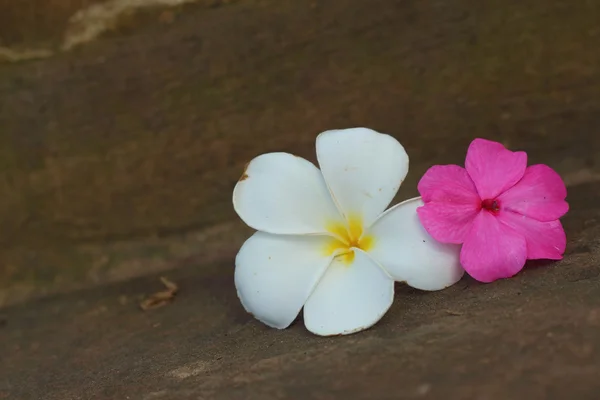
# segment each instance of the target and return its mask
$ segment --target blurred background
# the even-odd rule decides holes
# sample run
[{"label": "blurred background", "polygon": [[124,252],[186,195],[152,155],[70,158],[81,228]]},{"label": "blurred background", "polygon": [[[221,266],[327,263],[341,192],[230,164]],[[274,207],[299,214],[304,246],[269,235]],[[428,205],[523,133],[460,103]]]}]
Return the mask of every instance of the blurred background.
[{"label": "blurred background", "polygon": [[197,272],[224,264],[224,282],[229,282],[234,256],[249,232],[231,209],[231,191],[245,164],[256,155],[271,151],[289,151],[314,161],[314,138],[326,129],[366,126],[396,136],[411,156],[411,169],[398,198],[415,195],[418,178],[432,163],[463,163],[467,144],[475,137],[489,138],[528,152],[531,163],[545,162],[561,174],[569,187],[600,180],[600,73],[600,2],[590,0],[458,1],[322,0],[0,0],[0,279],[0,307],[156,273],[163,273],[187,266]]},{"label": "blurred background", "polygon": [[0,0],[0,221],[0,305],[50,291],[129,277],[168,268],[189,257],[231,257],[246,235],[231,208],[231,191],[246,161],[267,151],[289,151],[314,160],[314,137],[325,129],[366,126],[394,135],[404,144],[411,158],[411,172],[399,197],[416,194],[415,182],[431,163],[462,163],[466,146],[473,137],[486,137],[529,152],[532,162],[548,162],[569,180],[597,174],[597,151],[600,138],[594,131],[599,125],[600,4],[593,1],[457,1],[418,1],[120,0]]}]

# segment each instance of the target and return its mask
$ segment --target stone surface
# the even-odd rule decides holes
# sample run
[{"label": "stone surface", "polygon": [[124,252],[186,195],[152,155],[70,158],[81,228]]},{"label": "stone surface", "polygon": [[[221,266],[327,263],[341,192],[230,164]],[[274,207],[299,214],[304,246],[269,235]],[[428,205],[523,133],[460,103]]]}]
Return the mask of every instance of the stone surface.
[{"label": "stone surface", "polygon": [[283,332],[264,327],[243,311],[234,293],[232,262],[207,263],[200,257],[167,274],[181,289],[173,303],[146,313],[136,306],[140,296],[162,289],[158,277],[150,277],[51,298],[3,309],[0,331],[1,368],[0,399],[258,399],[453,399],[596,399],[600,386],[600,303],[599,258],[600,183],[576,185],[570,189],[569,198],[572,210],[563,221],[570,240],[566,257],[562,262],[531,265],[515,278],[486,285],[477,283],[466,277],[454,286],[441,292],[424,293],[399,285],[392,310],[371,330],[347,337],[319,338],[308,334],[300,320]]},{"label": "stone surface", "polygon": [[[0,399],[261,399],[294,398],[595,399],[600,388],[599,218],[600,160],[599,40],[600,4],[588,1],[401,2],[344,0],[334,2],[248,1],[212,9],[188,7],[172,23],[147,25],[44,60],[0,66],[0,202],[0,306],[0,395]],[[245,163],[257,154],[278,149],[314,159],[314,137],[323,129],[365,125],[397,136],[411,156],[411,171],[398,198],[414,195],[417,179],[431,163],[462,163],[467,144],[475,136],[491,138],[529,153],[531,163],[544,162],[560,172],[569,186],[570,211],[564,221],[570,243],[563,262],[532,265],[515,279],[482,286],[467,278],[445,292],[421,293],[399,286],[393,310],[372,330],[349,337],[322,339],[308,335],[300,321],[284,332],[266,329],[242,311],[232,286],[233,256],[249,231],[236,219],[230,204],[231,190]],[[139,297],[161,289],[157,271],[178,283],[181,289],[173,303],[147,313],[138,308]]]},{"label": "stone surface", "polygon": [[[231,5],[240,0],[49,0],[0,0],[0,62],[15,62],[46,58],[58,53],[71,50],[93,41],[100,37],[106,37],[131,34],[146,24],[171,24],[177,21],[179,14],[185,12],[188,5],[192,4],[206,8],[212,8]],[[252,0],[242,0],[246,3]]]},{"label": "stone surface", "polygon": [[[416,180],[432,162],[463,162],[463,149],[474,136],[488,137],[528,151],[532,162],[549,162],[570,184],[599,179],[597,135],[600,83],[596,70],[600,64],[599,37],[600,6],[593,2],[543,1],[521,3],[460,1],[455,4],[375,1],[304,2],[286,1],[238,1],[225,7],[207,8],[201,4],[184,8],[171,24],[149,24],[121,37],[107,38],[45,60],[0,67],[0,184],[4,196],[0,197],[0,305],[37,295],[141,274],[140,261],[158,271],[191,255],[204,242],[220,248],[236,249],[243,237],[236,228],[229,229],[230,241],[221,241],[235,217],[230,204],[231,190],[245,163],[259,153],[283,149],[314,160],[313,144],[316,133],[329,128],[365,125],[396,135],[412,157],[411,172],[399,197],[414,194]],[[221,233],[186,247],[174,235],[215,230]],[[107,248],[106,243],[117,242],[128,250]],[[155,237],[150,257],[145,239]]]}]

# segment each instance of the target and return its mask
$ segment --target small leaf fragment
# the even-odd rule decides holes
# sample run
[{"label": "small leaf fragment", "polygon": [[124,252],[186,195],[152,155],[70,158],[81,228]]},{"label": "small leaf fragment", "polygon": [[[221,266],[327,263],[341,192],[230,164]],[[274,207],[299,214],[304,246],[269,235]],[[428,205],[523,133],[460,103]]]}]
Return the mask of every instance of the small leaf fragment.
[{"label": "small leaf fragment", "polygon": [[179,289],[177,284],[176,284],[164,277],[159,278],[166,288],[166,290],[160,291],[155,293],[151,295],[145,299],[140,303],[140,308],[145,311],[161,307],[169,303],[173,300]]}]

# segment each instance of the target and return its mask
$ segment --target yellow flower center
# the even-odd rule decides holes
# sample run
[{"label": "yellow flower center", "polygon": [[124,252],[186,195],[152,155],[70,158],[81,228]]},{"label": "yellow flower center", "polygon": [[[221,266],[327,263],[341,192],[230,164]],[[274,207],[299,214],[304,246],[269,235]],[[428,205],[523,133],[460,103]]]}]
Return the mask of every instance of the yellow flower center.
[{"label": "yellow flower center", "polygon": [[354,259],[354,247],[366,251],[370,250],[374,244],[374,236],[364,233],[362,217],[355,215],[350,215],[346,224],[338,222],[334,222],[327,224],[326,228],[334,237],[330,238],[325,247],[325,254],[329,256],[333,254],[347,264],[351,264]]}]

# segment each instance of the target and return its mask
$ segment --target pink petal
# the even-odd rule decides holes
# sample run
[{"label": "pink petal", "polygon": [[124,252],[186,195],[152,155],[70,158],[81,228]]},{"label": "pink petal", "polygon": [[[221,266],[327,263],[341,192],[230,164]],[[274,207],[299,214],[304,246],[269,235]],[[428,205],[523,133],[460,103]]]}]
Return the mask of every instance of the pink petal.
[{"label": "pink petal", "polygon": [[543,222],[509,211],[502,211],[498,216],[499,220],[513,229],[525,237],[527,245],[527,259],[550,259],[557,260],[562,259],[566,246],[566,235],[562,226],[559,220]]},{"label": "pink petal", "polygon": [[426,205],[417,209],[421,223],[429,234],[439,242],[459,244],[463,242],[466,235],[469,231],[472,222],[479,211],[481,202],[474,185],[465,169],[456,165],[438,165],[430,168],[421,179],[418,185],[418,189]]},{"label": "pink petal", "polygon": [[527,156],[525,152],[513,152],[508,150],[500,143],[478,138],[472,141],[467,152],[465,164],[466,169],[474,183],[482,200],[495,198],[502,193],[516,184],[523,176],[526,168],[527,160]]},{"label": "pink petal", "polygon": [[464,242],[465,238],[469,232],[473,221],[479,212],[479,207],[475,204],[466,204],[435,202],[430,202],[417,209],[417,213],[422,224],[429,235],[439,242],[459,244]]},{"label": "pink petal", "polygon": [[473,182],[465,169],[457,165],[436,165],[428,169],[418,184],[418,190],[422,198],[425,203],[432,201],[442,201],[463,204],[478,203],[480,200]]},{"label": "pink petal", "polygon": [[565,185],[560,176],[548,166],[539,164],[531,166],[527,168],[523,177],[517,184],[503,193],[498,198],[502,205],[503,209],[515,212],[540,221],[553,221],[563,216],[568,211],[569,205],[565,200],[567,193]]},{"label": "pink petal", "polygon": [[474,278],[482,282],[491,282],[498,279],[511,277],[518,273],[524,266],[527,256],[527,247],[525,238],[508,226],[502,223],[493,215],[489,212],[484,210],[479,213],[475,219],[469,233],[466,237],[461,252],[461,262],[466,271]]}]

